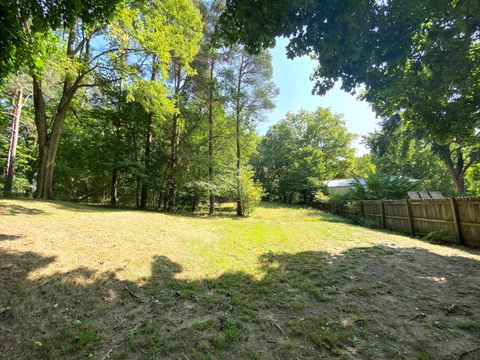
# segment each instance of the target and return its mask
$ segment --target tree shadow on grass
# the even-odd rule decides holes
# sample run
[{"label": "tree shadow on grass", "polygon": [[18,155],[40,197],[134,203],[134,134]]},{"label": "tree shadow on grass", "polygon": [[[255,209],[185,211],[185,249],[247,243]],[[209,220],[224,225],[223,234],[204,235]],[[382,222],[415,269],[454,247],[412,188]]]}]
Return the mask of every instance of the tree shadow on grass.
[{"label": "tree shadow on grass", "polygon": [[15,204],[11,204],[7,202],[5,203],[0,203],[0,216],[4,216],[27,215],[39,215],[46,214],[46,212],[42,210]]},{"label": "tree shadow on grass", "polygon": [[[96,359],[297,359],[417,359],[458,359],[461,354],[477,347],[480,334],[480,262],[469,258],[443,256],[420,249],[375,246],[367,248],[354,248],[336,256],[321,252],[304,252],[293,254],[266,253],[258,259],[264,277],[256,278],[244,272],[230,272],[213,279],[184,280],[179,278],[183,267],[163,256],[157,256],[152,264],[151,276],[142,284],[119,280],[117,275],[121,270],[102,273],[90,269],[80,268],[68,273],[57,273],[33,281],[32,273],[55,262],[55,258],[29,252],[24,253],[0,251],[0,359],[83,359],[90,356]],[[478,359],[478,351],[465,355],[463,359]]]},{"label": "tree shadow on grass", "polygon": [[1,234],[0,235],[0,241],[8,241],[20,239],[22,236],[17,235]]},{"label": "tree shadow on grass", "polygon": [[[51,201],[28,199],[17,199],[13,200],[16,203],[11,203],[9,199],[0,203],[0,215],[47,215],[51,213],[40,209],[35,208],[35,205],[45,203],[54,208],[62,210],[67,210],[75,212],[92,212],[104,209],[107,209],[101,206],[87,205],[82,205],[73,203],[57,201]],[[21,203],[22,205],[17,204]]]}]

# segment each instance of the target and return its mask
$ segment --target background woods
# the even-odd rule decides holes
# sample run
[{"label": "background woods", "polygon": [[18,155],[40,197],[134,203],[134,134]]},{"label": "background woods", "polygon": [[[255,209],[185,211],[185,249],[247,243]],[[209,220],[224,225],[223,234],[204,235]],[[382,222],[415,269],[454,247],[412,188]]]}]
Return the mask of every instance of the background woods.
[{"label": "background woods", "polygon": [[[448,2],[422,4],[410,1],[397,5],[382,2],[336,5],[280,1],[276,8],[268,10],[270,2],[260,1],[252,5],[249,0],[193,2],[189,0],[160,0],[116,2],[58,1],[56,7],[44,7],[35,0],[3,2],[1,80],[0,163],[5,175],[0,182],[5,196],[21,195],[166,210],[193,210],[206,205],[210,214],[214,214],[219,201],[235,200],[237,215],[246,215],[260,199],[307,203],[328,195],[323,180],[346,178],[369,178],[389,188],[388,178],[418,179],[419,188],[441,191],[444,195],[479,194],[479,104],[478,97],[479,41],[479,13],[467,2],[455,5]],[[278,90],[272,80],[272,59],[268,49],[278,36],[291,36],[286,55],[292,58],[312,54],[322,64],[312,76],[316,82],[314,91],[322,95],[340,81],[344,90],[355,93],[370,103],[380,118],[378,130],[362,139],[371,152],[358,158],[351,144],[356,136],[348,131],[342,116],[322,107],[312,112],[289,113],[260,137],[255,128],[274,107]],[[374,197],[387,197],[388,191],[380,191]],[[356,41],[332,41],[348,37]],[[253,14],[253,7],[266,10]],[[394,48],[389,39],[398,37]],[[358,21],[360,13],[366,21]]]},{"label": "background woods", "polygon": [[[247,166],[258,141],[255,126],[273,106],[276,89],[271,81],[272,73],[270,53],[266,52],[255,55],[249,54],[240,46],[225,46],[214,34],[218,17],[222,9],[222,3],[210,2],[196,6],[190,1],[159,0],[127,3],[110,14],[99,12],[97,18],[84,19],[81,14],[73,14],[58,24],[42,23],[43,27],[34,27],[36,13],[26,14],[25,27],[19,30],[31,40],[23,45],[29,52],[17,60],[16,74],[5,81],[2,104],[2,151],[7,149],[7,156],[2,158],[2,168],[6,169],[2,184],[6,195],[35,192],[36,198],[80,200],[143,208],[154,207],[169,211],[184,209],[194,210],[200,204],[209,201],[211,214],[215,212],[215,199],[236,199],[240,216],[251,211],[251,201],[258,202],[261,191],[253,182],[253,174]],[[254,198],[243,192],[249,189],[258,189]]]}]

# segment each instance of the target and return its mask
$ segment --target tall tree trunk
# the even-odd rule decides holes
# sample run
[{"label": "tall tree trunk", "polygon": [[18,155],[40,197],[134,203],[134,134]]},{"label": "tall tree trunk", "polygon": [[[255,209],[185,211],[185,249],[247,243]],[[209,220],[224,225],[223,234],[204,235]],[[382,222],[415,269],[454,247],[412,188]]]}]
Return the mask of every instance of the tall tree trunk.
[{"label": "tall tree trunk", "polygon": [[243,209],[241,197],[241,158],[240,135],[240,117],[237,113],[236,120],[236,149],[237,157],[236,168],[237,190],[237,216],[243,216]]},{"label": "tall tree trunk", "polygon": [[[113,156],[114,156],[113,162],[111,183],[110,194],[110,205],[114,207],[117,205],[118,199],[118,176],[119,172],[118,165],[119,157],[118,150],[121,145],[121,129],[122,123],[121,119],[124,99],[123,94],[125,80],[121,77],[120,84],[120,100],[118,103],[118,116],[113,119],[114,130],[115,134],[115,147]],[[122,61],[126,60],[125,59],[125,55],[121,55]]]},{"label": "tall tree trunk", "polygon": [[[35,197],[39,199],[53,199],[53,174],[56,156],[63,127],[70,104],[80,84],[86,73],[83,73],[75,78],[67,75],[64,81],[62,94],[53,119],[50,132],[48,129],[45,100],[43,92],[41,78],[34,74],[33,77],[33,88],[35,115],[35,122],[37,129],[39,145],[39,165]],[[76,25],[73,21],[69,34],[67,45],[67,56],[73,58],[74,54],[74,41],[76,37]]]},{"label": "tall tree trunk", "polygon": [[172,130],[171,137],[170,161],[167,198],[168,198],[166,211],[170,211],[174,209],[176,205],[176,169],[178,162],[178,140],[179,136],[178,129],[178,114],[174,114],[172,120]]},{"label": "tall tree trunk", "polygon": [[15,93],[13,101],[14,106],[14,110],[11,123],[11,130],[9,142],[9,146],[7,156],[7,160],[5,170],[5,175],[4,196],[12,196],[12,191],[14,175],[14,169],[18,139],[19,126],[20,122],[21,112],[23,104],[23,89],[20,85]]},{"label": "tall tree trunk", "polygon": [[121,126],[121,122],[119,116],[114,119],[115,142],[116,148],[115,146],[113,157],[114,155],[113,163],[111,179],[110,196],[110,206],[117,206],[118,196],[118,175],[119,171],[117,163],[118,163],[118,147],[121,146],[120,136]]},{"label": "tall tree trunk", "polygon": [[[45,141],[41,141],[39,145],[40,149],[39,158],[39,170],[37,178],[37,185],[35,197],[39,199],[53,199],[53,174],[56,156],[59,144],[60,137],[60,133],[52,133],[50,137]],[[65,116],[63,115],[61,120],[58,121],[64,122]]]},{"label": "tall tree trunk", "polygon": [[240,96],[242,88],[244,57],[243,53],[239,69],[237,85],[236,113],[236,150],[237,160],[236,165],[237,195],[237,216],[244,216],[244,210],[242,204],[241,174],[241,146],[240,142],[241,130],[241,112],[242,110],[240,102]]},{"label": "tall tree trunk", "polygon": [[[150,169],[151,157],[151,147],[153,128],[153,113],[149,113],[147,121],[147,128],[145,144],[145,171],[148,175]],[[140,209],[146,209],[148,197],[148,183],[144,179],[141,186],[141,190]],[[156,81],[156,56],[152,55],[151,81]]]},{"label": "tall tree trunk", "polygon": [[[168,173],[167,190],[167,194],[166,211],[170,211],[174,209],[176,205],[176,169],[178,162],[178,155],[179,135],[178,122],[179,116],[178,112],[175,112],[172,118],[172,128],[170,142],[170,161]],[[177,66],[177,70],[175,74],[175,78],[174,95],[177,101],[177,108],[179,104],[179,97],[181,89],[181,83],[182,67],[179,63]]]},{"label": "tall tree trunk", "polygon": [[215,212],[215,195],[213,190],[214,170],[213,171],[214,161],[213,151],[214,143],[214,77],[215,55],[212,55],[210,67],[210,76],[209,99],[209,133],[208,156],[209,158],[208,175],[210,187],[209,196],[209,214],[214,216]]},{"label": "tall tree trunk", "polygon": [[37,185],[35,197],[39,199],[53,199],[53,174],[56,156],[60,140],[60,137],[70,103],[76,89],[70,88],[64,92],[53,121],[52,129],[48,135],[47,130],[47,119],[45,109],[45,104],[40,80],[34,80],[34,92],[35,120],[37,128],[39,145],[39,166],[37,180]]},{"label": "tall tree trunk", "polygon": [[[149,173],[151,160],[151,147],[153,127],[153,114],[149,114],[147,122],[147,129],[145,145],[145,170],[147,174]],[[148,197],[148,186],[147,181],[143,178],[141,185],[141,190],[140,209],[146,209]]]}]

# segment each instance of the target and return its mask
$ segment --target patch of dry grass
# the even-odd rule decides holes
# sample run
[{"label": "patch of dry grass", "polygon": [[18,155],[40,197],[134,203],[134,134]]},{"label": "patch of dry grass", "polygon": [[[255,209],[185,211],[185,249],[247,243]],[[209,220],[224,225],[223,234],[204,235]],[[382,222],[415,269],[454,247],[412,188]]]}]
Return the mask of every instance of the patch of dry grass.
[{"label": "patch of dry grass", "polygon": [[[0,290],[0,358],[103,358],[185,358],[194,359],[223,358],[405,358],[453,358],[472,347],[479,335],[480,287],[479,252],[433,244],[406,237],[346,224],[336,217],[305,208],[264,204],[249,218],[193,216],[90,207],[65,203],[18,200],[0,200]],[[420,313],[426,315],[409,320]]]}]

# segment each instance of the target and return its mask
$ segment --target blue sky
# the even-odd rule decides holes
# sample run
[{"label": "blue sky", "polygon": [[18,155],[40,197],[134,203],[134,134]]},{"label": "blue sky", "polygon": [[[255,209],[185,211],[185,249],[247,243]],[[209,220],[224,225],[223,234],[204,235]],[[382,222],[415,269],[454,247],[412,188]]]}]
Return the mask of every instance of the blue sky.
[{"label": "blue sky", "polygon": [[[286,38],[277,39],[277,46],[272,50],[274,83],[280,88],[280,93],[276,101],[277,107],[267,116],[267,120],[259,125],[258,130],[263,134],[267,131],[270,126],[283,118],[287,111],[296,112],[302,108],[310,111],[320,107],[328,107],[335,113],[343,114],[346,121],[347,127],[350,131],[358,135],[364,135],[374,130],[378,121],[371,109],[368,103],[358,100],[353,96],[341,90],[338,85],[324,96],[315,96],[311,94],[313,83],[308,77],[313,73],[316,62],[308,57],[304,57],[293,60],[286,59],[285,48],[288,42]],[[360,139],[357,139],[354,144],[358,155],[368,152],[364,145],[360,143]]]}]

